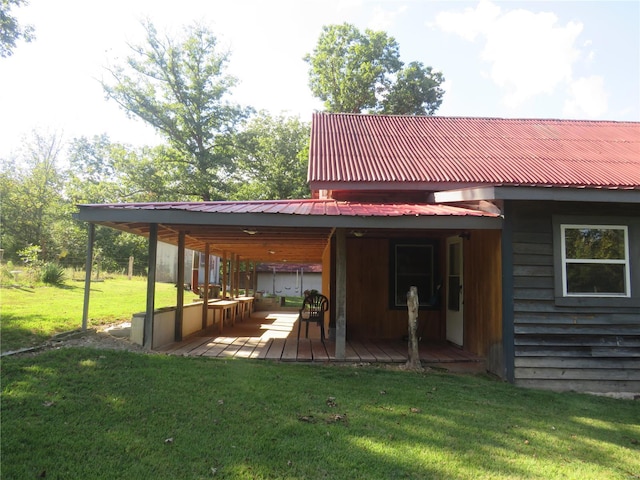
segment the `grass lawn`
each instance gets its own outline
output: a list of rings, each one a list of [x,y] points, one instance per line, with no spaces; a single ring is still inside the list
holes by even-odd
[[[584,395],[526,390],[483,376],[454,375],[433,371],[420,373],[370,367],[282,364],[259,361],[176,357],[64,347],[33,355],[2,359],[1,437],[2,479],[45,478],[63,479],[442,479],[631,479],[640,477],[640,402]]]
[[[1,317],[0,332],[2,339],[1,348],[2,352],[40,344],[47,340],[54,334],[80,328],[82,324],[84,281],[67,280],[63,286],[7,287],[0,288]],[[138,277],[128,280],[126,276],[119,276],[92,283],[89,307],[89,328],[120,321],[130,321],[134,313],[146,310],[146,278]],[[176,287],[172,284],[157,283],[156,288],[156,296],[155,303],[157,308],[176,305]],[[185,291],[185,303],[189,303],[197,296]]]

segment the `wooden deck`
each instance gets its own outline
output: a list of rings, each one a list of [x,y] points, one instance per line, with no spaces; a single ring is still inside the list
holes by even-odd
[[[157,351],[173,355],[231,358],[247,358],[289,362],[305,362],[394,363],[403,363],[407,361],[407,343],[403,341],[347,341],[344,360],[335,360],[335,343],[328,340],[323,344],[320,339],[318,327],[310,326],[309,333],[310,338],[304,338],[304,325],[302,329],[300,341],[297,340],[297,312],[291,312],[253,312],[250,317],[224,328],[224,335],[217,334],[219,327],[215,326],[211,329],[201,332],[184,340],[157,349]],[[447,344],[426,344],[420,343],[420,358],[424,366],[438,366],[451,370],[474,371],[484,371],[484,359]]]

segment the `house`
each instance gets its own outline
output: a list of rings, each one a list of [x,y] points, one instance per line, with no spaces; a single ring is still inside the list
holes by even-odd
[[[406,293],[410,286],[418,286],[423,342],[447,342],[484,358],[487,370],[519,386],[595,392],[640,392],[640,123],[631,122],[390,116],[318,113],[313,116],[308,177],[313,199],[283,201],[81,205],[76,218],[148,236],[152,250],[157,239],[206,253],[256,261],[322,263],[322,292],[331,298],[329,336],[335,340],[335,358],[343,358],[346,338],[401,338],[407,330]],[[148,308],[147,338],[153,330],[153,310]],[[176,339],[181,321],[176,317]]]

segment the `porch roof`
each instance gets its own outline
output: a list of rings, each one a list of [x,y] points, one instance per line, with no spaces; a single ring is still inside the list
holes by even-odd
[[[234,253],[245,259],[266,262],[320,263],[325,249],[335,229],[342,228],[358,234],[364,229],[382,234],[386,231],[442,229],[459,230],[501,228],[501,217],[497,214],[466,208],[434,204],[383,203],[366,203],[342,201],[331,199],[305,199],[299,200],[248,201],[244,202],[177,202],[79,205],[76,219],[106,226],[148,237],[150,224],[158,224],[158,240],[177,245],[180,232],[185,232],[185,247],[202,252],[208,243],[212,254],[220,255]]]

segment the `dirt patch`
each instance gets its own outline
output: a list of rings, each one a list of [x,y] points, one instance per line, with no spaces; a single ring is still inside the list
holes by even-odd
[[[114,326],[105,326],[98,329],[78,330],[62,333],[54,336],[47,342],[41,345],[34,347],[22,349],[11,352],[4,352],[1,356],[16,355],[35,355],[46,350],[69,347],[82,347],[113,350],[127,351],[143,353],[150,353],[141,346],[133,343],[127,337],[111,335],[109,331]]]

